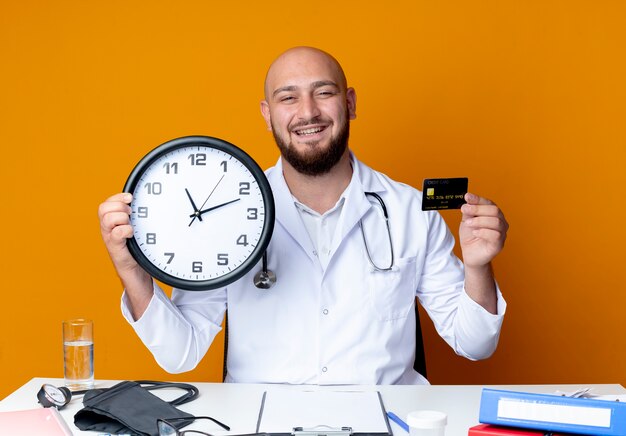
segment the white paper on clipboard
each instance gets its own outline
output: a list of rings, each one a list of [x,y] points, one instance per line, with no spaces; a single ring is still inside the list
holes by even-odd
[[[304,391],[285,389],[267,390],[264,395],[257,427],[257,432],[278,433],[291,433],[294,427],[310,428],[325,426],[333,428],[351,427],[353,433],[379,434],[390,434],[390,430],[380,395],[377,391],[330,391],[326,390]]]

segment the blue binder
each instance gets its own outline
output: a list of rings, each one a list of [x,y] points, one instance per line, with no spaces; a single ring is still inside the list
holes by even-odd
[[[484,388],[481,397],[479,420],[482,423],[542,430],[592,435],[626,436],[626,402],[599,400],[580,398],[574,398],[561,396],[490,389]]]

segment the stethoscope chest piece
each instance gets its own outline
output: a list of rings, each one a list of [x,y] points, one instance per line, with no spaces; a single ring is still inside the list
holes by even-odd
[[[255,274],[254,279],[254,284],[257,288],[262,289],[270,289],[276,282],[276,275],[273,271],[269,270],[261,270]]]
[[[259,289],[270,289],[276,282],[276,274],[272,271],[268,269],[267,252],[268,251],[264,251],[262,258],[262,269],[255,274],[253,278],[253,282],[255,286]]]

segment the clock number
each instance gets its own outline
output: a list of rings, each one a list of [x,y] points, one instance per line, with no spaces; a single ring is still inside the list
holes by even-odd
[[[219,164],[223,167],[223,172],[227,173],[227,161],[223,161]]]
[[[163,254],[169,258],[166,263],[166,264],[170,264],[174,258],[175,257],[175,253],[170,253],[166,252]]]
[[[247,239],[247,235],[243,234],[237,238],[236,244],[238,245],[247,246],[248,244]]]
[[[143,186],[146,188],[149,195],[160,195],[162,192],[162,186],[160,182],[153,182],[151,183],[147,183]]]
[[[248,208],[247,211],[248,212],[247,219],[250,220],[257,220],[258,218],[258,210],[255,208]]]
[[[217,265],[224,266],[228,265],[228,254],[226,253],[219,253],[217,256]]]
[[[191,154],[187,157],[191,160],[191,165],[203,166],[206,165],[206,154],[204,153],[197,153],[195,154]]]
[[[156,244],[156,233],[147,233],[146,236],[146,243],[152,245]]]
[[[162,166],[165,168],[166,174],[171,174],[169,173],[178,174],[178,163],[171,163],[167,162]]]
[[[148,216],[148,207],[138,207],[138,218],[147,218]]]
[[[203,270],[202,262],[200,261],[196,261],[192,262],[192,272],[197,273],[201,273]]]
[[[250,183],[248,182],[240,182],[239,185],[240,189],[239,190],[239,195],[250,195]]]

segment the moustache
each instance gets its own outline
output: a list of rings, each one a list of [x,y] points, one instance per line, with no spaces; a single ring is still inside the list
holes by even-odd
[[[307,120],[303,120],[291,125],[290,130],[298,129],[306,127],[310,125],[314,125],[321,124],[328,125],[332,123],[332,121],[331,120],[319,117],[315,117]]]

